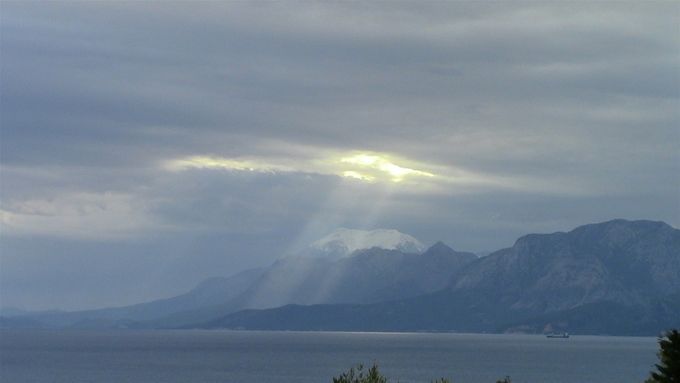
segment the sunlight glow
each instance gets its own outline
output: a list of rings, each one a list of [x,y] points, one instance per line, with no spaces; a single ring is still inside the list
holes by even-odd
[[[283,172],[329,175],[334,175],[370,183],[401,183],[408,179],[428,178],[435,177],[434,173],[416,169],[423,166],[402,158],[397,159],[387,154],[371,152],[346,152],[333,155],[325,154],[314,159],[276,158],[259,157],[237,158],[229,158],[205,155],[190,156],[166,161],[163,165],[166,170],[173,171],[184,171],[192,169],[211,169],[266,173],[276,173]],[[401,165],[394,163],[398,161]]]
[[[354,178],[362,181],[373,182],[376,178],[368,175],[367,175],[354,171],[345,171],[342,173],[343,177]]]
[[[292,171],[293,170],[283,166],[271,164],[254,160],[244,160],[210,156],[192,156],[169,161],[165,163],[167,169],[175,171],[187,170],[192,168],[199,169],[219,169],[245,171],[258,172]]]
[[[341,158],[340,162],[346,165],[352,165],[356,168],[343,171],[344,176],[357,178],[357,174],[365,175],[359,179],[366,180],[365,172],[369,172],[372,179],[384,178],[385,174],[393,182],[401,182],[408,176],[432,177],[436,176],[433,173],[397,165],[390,161],[388,157],[375,154],[368,154],[363,153]]]

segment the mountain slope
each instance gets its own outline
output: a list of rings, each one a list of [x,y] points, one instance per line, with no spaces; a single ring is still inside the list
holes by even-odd
[[[288,304],[341,303],[370,303],[410,297],[432,292],[445,287],[457,270],[476,259],[474,254],[457,252],[439,242],[423,254],[406,254],[399,251],[376,248],[357,251],[352,256],[340,258],[320,257],[297,257],[280,259],[267,268],[250,270],[228,278],[215,278],[205,281],[189,292],[176,297],[124,307],[74,312],[55,312],[32,314],[5,322],[6,326],[19,325],[22,321],[34,327],[81,328],[175,328],[198,322],[207,321],[242,309],[276,307]]]
[[[259,281],[239,297],[243,307],[252,308],[274,307],[289,304],[342,303],[368,303],[409,297],[435,291],[446,286],[456,271],[477,258],[474,254],[457,252],[442,243],[438,243],[422,254],[407,254],[399,251],[375,248],[355,252],[353,256],[334,260],[302,257],[279,260],[263,274]]]
[[[538,332],[561,329],[577,332],[632,334],[654,334],[670,325],[680,325],[680,231],[662,222],[614,220],[602,223],[578,227],[570,232],[525,236],[517,240],[513,247],[501,250],[471,263],[457,272],[449,286],[437,292],[412,298],[366,305],[346,305],[288,306],[277,309],[240,312],[206,323],[201,326],[256,329],[399,330],[512,331]]]
[[[369,303],[413,297],[438,290],[448,285],[452,276],[461,268],[478,258],[472,253],[457,252],[442,243],[437,243],[422,254],[405,254],[398,251],[375,248],[359,251],[350,257],[335,259],[309,257],[287,258],[278,261],[268,268],[254,284],[242,294],[226,303],[219,306],[201,308],[196,310],[173,314],[165,318],[146,324],[147,327],[183,327],[189,324],[208,320],[234,312],[240,309],[269,308],[292,304],[343,303]]]
[[[26,326],[30,323],[30,327],[53,327],[62,328],[66,327],[91,328],[127,327],[135,322],[156,320],[177,313],[223,303],[232,299],[242,293],[256,280],[262,275],[265,269],[251,269],[236,274],[230,277],[219,277],[209,279],[201,283],[187,293],[177,296],[128,306],[70,312],[52,311],[35,313],[12,317],[11,324]],[[6,321],[8,328],[10,322]]]
[[[489,290],[498,295],[499,302],[515,309],[523,308],[538,311],[554,311],[570,309],[585,304],[601,301],[609,301],[628,305],[649,303],[651,299],[680,291],[680,231],[662,222],[613,220],[605,223],[581,226],[567,233],[533,234],[519,238],[513,247],[489,255],[465,270],[451,287],[452,291],[476,291]]]

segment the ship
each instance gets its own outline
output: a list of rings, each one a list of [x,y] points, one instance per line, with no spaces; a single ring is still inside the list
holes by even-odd
[[[563,333],[551,333],[546,335],[547,338],[568,338],[570,337],[569,333],[565,332]]]

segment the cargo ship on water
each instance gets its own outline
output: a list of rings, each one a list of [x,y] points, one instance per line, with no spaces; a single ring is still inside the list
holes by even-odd
[[[565,332],[563,333],[551,333],[546,335],[547,338],[568,338],[570,337],[569,333]]]

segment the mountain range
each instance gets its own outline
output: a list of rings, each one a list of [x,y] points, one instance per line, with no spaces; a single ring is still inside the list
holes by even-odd
[[[518,239],[512,247],[499,250],[483,257],[456,251],[439,242],[422,252],[416,239],[395,231],[355,232],[343,229],[310,245],[310,251],[302,256],[282,258],[268,267],[246,271],[230,277],[206,280],[188,293],[172,298],[125,307],[75,312],[44,312],[1,318],[0,325],[7,327],[110,328],[212,328],[278,330],[413,331],[512,332],[540,333],[558,331],[594,334],[654,335],[667,328],[680,325],[680,231],[662,222],[614,220],[579,227],[569,232],[527,235]]]
[[[0,326],[13,327],[30,322],[32,326],[59,328],[167,328],[186,327],[247,308],[268,308],[291,304],[342,303],[369,303],[420,295],[446,287],[454,271],[478,257],[471,253],[456,252],[440,242],[421,254],[404,252],[395,249],[419,249],[424,247],[412,237],[393,230],[381,230],[367,231],[341,229],[313,243],[300,255],[281,258],[268,267],[248,270],[229,277],[210,278],[187,293],[171,298],[122,307],[71,312],[49,311],[0,319]],[[341,250],[354,249],[350,255]],[[361,246],[382,246],[368,248]]]

